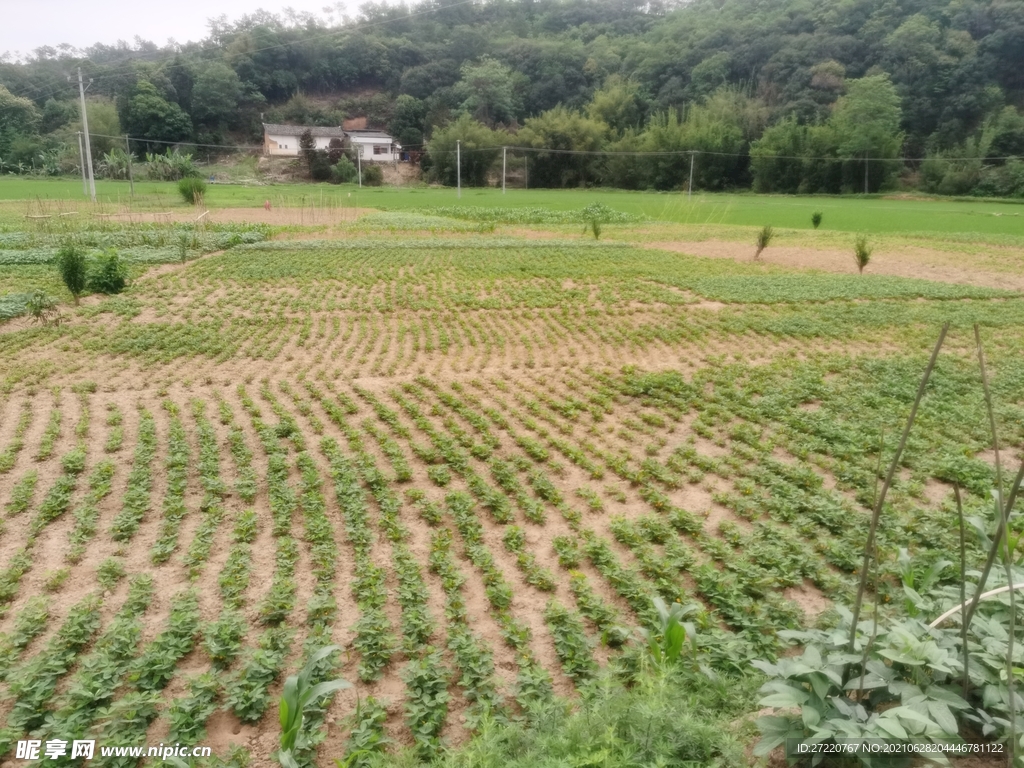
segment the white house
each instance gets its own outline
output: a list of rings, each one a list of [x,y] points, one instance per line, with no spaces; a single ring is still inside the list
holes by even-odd
[[[335,138],[343,140],[346,133],[339,127],[326,127],[270,124],[264,123],[264,154],[271,155],[298,156],[300,148],[299,144],[300,136],[308,129],[314,138],[316,149],[328,149],[330,141]]]
[[[382,131],[366,129],[344,131],[354,150],[358,152],[362,162],[396,162],[400,159],[401,147],[390,135]]]
[[[392,137],[383,131],[363,129],[346,131],[339,127],[315,127],[264,123],[264,153],[270,155],[297,156],[300,150],[299,143],[302,134],[308,129],[314,138],[316,149],[328,149],[331,139],[347,139],[354,151],[358,152],[362,162],[394,162],[400,159],[401,147]]]

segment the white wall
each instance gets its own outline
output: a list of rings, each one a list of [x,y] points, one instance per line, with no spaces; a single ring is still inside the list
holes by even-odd
[[[267,154],[274,155],[297,156],[299,151],[298,136],[285,136],[270,134],[266,137],[269,141],[267,147]]]
[[[299,154],[299,143],[300,137],[269,134],[268,137],[270,143],[267,148],[267,154],[273,155],[296,156]],[[325,150],[329,149],[331,137],[315,137],[315,148]],[[276,148],[273,143],[277,144]]]
[[[374,154],[374,145],[390,148],[391,142],[378,139],[352,137],[351,142],[359,150],[361,158],[363,162],[393,162],[400,159],[398,153],[386,152],[383,154]]]

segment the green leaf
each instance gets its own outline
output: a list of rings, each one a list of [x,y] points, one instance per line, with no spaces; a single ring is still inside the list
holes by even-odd
[[[326,695],[340,690],[344,690],[352,687],[352,684],[342,679],[334,679],[336,680],[326,681],[317,685],[312,687],[308,692],[307,701],[314,701]]]
[[[908,735],[902,724],[898,720],[895,716],[891,716],[894,710],[889,710],[881,715],[875,722],[876,726],[897,739],[904,741],[908,739]]]
[[[765,707],[785,708],[801,706],[810,699],[809,695],[805,692],[792,688],[788,688],[785,690],[763,698],[759,701],[759,705]]]
[[[804,725],[809,729],[813,729],[821,722],[821,714],[816,707],[804,705],[801,710],[801,714]]]
[[[849,681],[844,688],[846,690],[867,690],[879,688],[888,686],[888,682],[884,679],[872,673],[864,675],[862,684],[860,676],[856,676]]]
[[[927,705],[929,713],[942,730],[951,736],[955,736],[959,733],[959,728],[956,720],[945,703],[937,701],[929,701]]]

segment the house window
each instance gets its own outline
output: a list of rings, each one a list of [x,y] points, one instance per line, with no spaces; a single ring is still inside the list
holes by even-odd
[[[373,154],[376,155],[388,154],[388,147],[384,145],[373,145]]]

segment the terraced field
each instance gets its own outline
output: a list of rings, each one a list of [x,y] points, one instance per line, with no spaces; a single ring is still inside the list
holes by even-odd
[[[968,514],[990,517],[990,436],[976,368],[972,324],[982,325],[1003,445],[1024,445],[1024,298],[1012,291],[899,278],[797,272],[557,234],[535,237],[471,229],[410,214],[379,215],[327,238],[261,240],[138,270],[135,286],[119,297],[88,298],[56,329],[10,320],[0,335],[0,761],[25,737],[211,744],[223,762],[269,765],[278,739],[276,701],[282,681],[324,644],[343,648],[317,664],[315,678],[345,677],[355,686],[319,703],[303,725],[312,742],[299,756],[323,766],[348,754],[359,765],[377,751],[408,745],[425,761],[488,722],[528,717],[552,697],[572,696],[635,642],[635,628],[658,628],[654,597],[695,605],[700,648],[724,675],[783,650],[779,631],[811,625],[836,602],[852,600],[880,463],[891,456],[940,324],[952,324],[879,529],[883,575],[895,573],[901,546],[931,562],[959,546],[951,487],[960,486]],[[0,285],[29,281],[46,259],[33,241],[9,237],[0,256]],[[899,583],[881,579],[879,601],[902,601]],[[983,543],[971,540],[968,556],[980,563]]]

